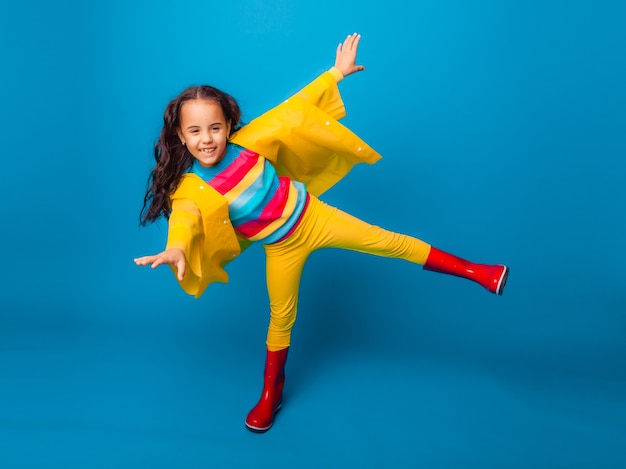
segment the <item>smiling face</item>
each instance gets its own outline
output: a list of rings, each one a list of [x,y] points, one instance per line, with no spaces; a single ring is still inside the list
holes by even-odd
[[[181,106],[180,115],[180,127],[178,131],[178,136],[187,147],[192,156],[204,167],[210,167],[220,162],[226,153],[226,147],[232,124],[226,120],[222,108],[217,102],[207,99],[193,99],[187,101]]]

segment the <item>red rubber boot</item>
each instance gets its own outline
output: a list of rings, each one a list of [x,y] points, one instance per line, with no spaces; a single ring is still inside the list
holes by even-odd
[[[466,260],[447,253],[432,247],[423,269],[447,274],[469,279],[478,283],[491,292],[501,296],[508,278],[509,268],[504,265],[495,265],[475,264]]]
[[[267,350],[267,355],[264,376],[264,386],[260,400],[247,416],[245,423],[249,430],[261,433],[269,430],[273,423],[275,414],[279,411],[282,405],[282,394],[285,377],[284,369],[289,348],[286,348],[275,352]]]

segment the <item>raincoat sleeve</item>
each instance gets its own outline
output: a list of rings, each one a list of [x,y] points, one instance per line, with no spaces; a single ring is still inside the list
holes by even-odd
[[[293,96],[249,123],[231,137],[232,142],[259,153],[272,162],[280,175],[285,175],[306,184],[308,191],[315,195],[320,195],[331,187],[348,173],[355,164],[362,163],[373,164],[381,158],[379,154],[353,132],[337,121],[345,115],[345,108],[338,89],[336,72],[331,69],[321,75]]]
[[[226,199],[209,186],[198,175],[186,174],[171,198],[172,208],[168,226],[168,237],[167,248],[180,248],[185,253],[187,268],[183,280],[179,282],[185,292],[199,299],[209,284],[215,282],[228,282],[228,275],[224,268],[226,264],[238,256],[248,243],[238,237],[228,217],[228,205]],[[177,274],[176,268],[172,266],[173,273]]]

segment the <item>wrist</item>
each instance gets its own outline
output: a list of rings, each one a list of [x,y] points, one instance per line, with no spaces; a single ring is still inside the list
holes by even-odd
[[[337,83],[341,82],[344,78],[344,76],[342,72],[335,66],[334,66],[329,69],[329,71],[334,78],[336,82]]]

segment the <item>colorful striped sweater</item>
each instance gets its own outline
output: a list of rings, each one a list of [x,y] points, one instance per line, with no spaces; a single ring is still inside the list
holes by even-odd
[[[247,239],[268,244],[276,242],[287,236],[295,226],[305,207],[307,199],[307,192],[304,184],[283,176],[279,177],[271,163],[260,155],[235,144],[229,143],[224,158],[213,167],[203,167],[196,159],[190,171],[199,176],[213,188],[228,200],[229,217],[235,229]]]

